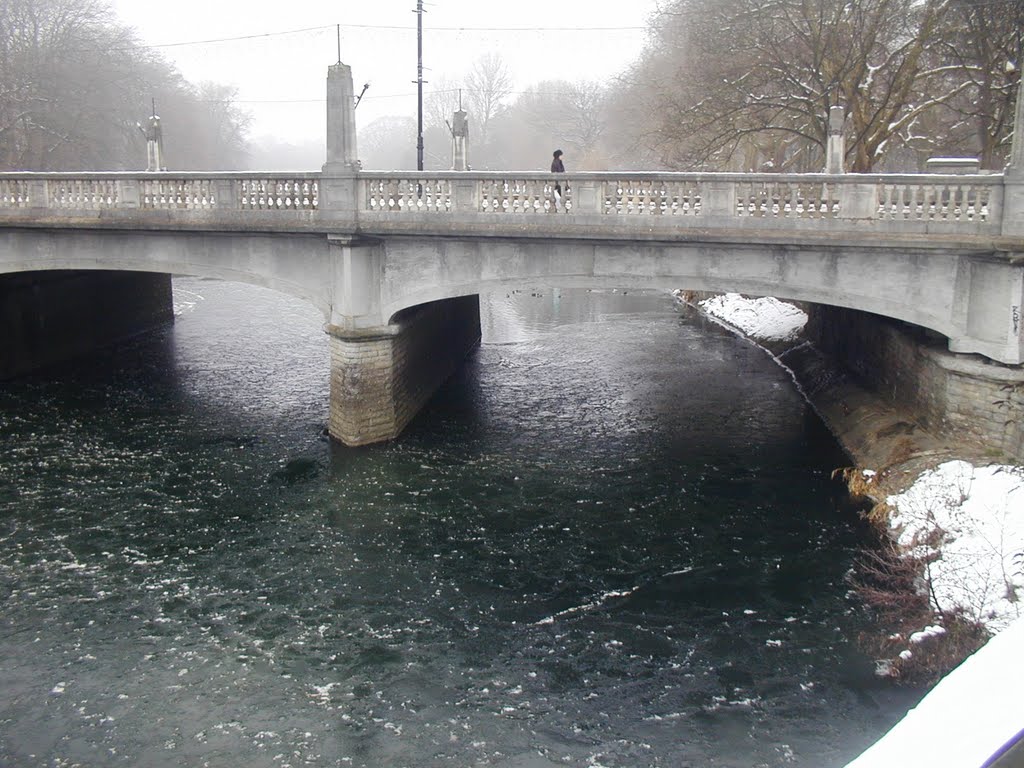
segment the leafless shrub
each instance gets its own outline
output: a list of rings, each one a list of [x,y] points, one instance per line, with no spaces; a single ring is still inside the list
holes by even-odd
[[[888,507],[879,503],[867,515],[881,539],[876,547],[862,552],[849,577],[855,595],[872,614],[875,628],[861,633],[858,638],[859,645],[878,662],[881,673],[902,683],[920,685],[932,684],[956,667],[962,660],[984,644],[990,635],[983,625],[960,611],[936,611],[931,598],[928,565],[935,555],[923,559],[909,554],[888,536]],[[913,634],[930,625],[940,625],[946,632],[911,641]]]

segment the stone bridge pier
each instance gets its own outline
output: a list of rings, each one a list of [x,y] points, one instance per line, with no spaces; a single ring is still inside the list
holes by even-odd
[[[452,375],[479,344],[481,336],[478,295],[430,302],[398,313],[388,324],[364,328],[355,328],[329,324],[331,364],[329,435],[347,445],[356,446],[380,442],[396,438],[440,386]]]
[[[382,243],[369,238],[347,235],[328,235],[329,264],[333,274],[331,314],[325,329],[329,335],[331,358],[329,436],[351,447],[393,440],[481,341],[479,302],[477,294],[439,300],[402,310],[391,317],[383,316],[380,298],[384,271]],[[350,67],[339,62],[328,69],[327,153],[322,175],[320,206],[327,218],[350,219],[356,215],[359,165],[357,155],[354,93]]]
[[[330,263],[335,271],[334,304],[326,330],[330,338],[331,357],[329,435],[350,447],[386,441],[397,437],[438,388],[449,378],[480,343],[481,333],[478,295],[473,295],[439,300],[405,309],[388,318],[382,315],[380,301],[383,266],[383,245],[375,241],[345,236],[329,236]]]

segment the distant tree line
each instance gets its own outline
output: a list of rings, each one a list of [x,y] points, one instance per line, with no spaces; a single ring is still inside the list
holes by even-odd
[[[672,0],[655,16],[649,48],[623,80],[617,98],[622,108],[647,119],[627,133],[651,165],[687,169],[811,171],[823,169],[830,106],[841,105],[846,111],[846,162],[850,171],[918,170],[929,155],[969,155],[978,157],[984,169],[1001,169],[1008,154],[1017,81],[1021,66],[1021,28],[1024,23],[1024,0]]]
[[[198,170],[244,167],[247,118],[233,103],[234,89],[212,83],[190,84],[164,59],[138,42],[132,30],[118,23],[105,0],[0,0],[0,170],[73,170],[144,169],[146,165],[145,139],[136,123],[145,123],[154,103],[162,121],[166,162],[171,169]]]
[[[569,169],[648,169],[762,171],[820,171],[824,169],[830,107],[840,105],[846,111],[846,167],[852,171],[919,171],[929,156],[977,156],[983,169],[1002,169],[1009,152],[1017,84],[1023,66],[1021,30],[1024,25],[1024,0],[666,0],[650,20],[649,43],[637,61],[621,76],[605,84],[549,80],[512,95],[508,71],[498,56],[484,57],[462,81],[439,81],[426,107],[426,167],[445,168],[451,163],[450,140],[445,123],[461,98],[471,120],[469,163],[476,168],[546,169],[553,148],[564,148]],[[415,146],[415,120],[390,118],[366,129],[359,143],[367,167],[415,167],[415,158],[389,156],[386,148]]]
[[[1017,86],[1021,73],[1024,0],[665,0],[650,19],[649,43],[636,62],[618,77],[604,83],[549,80],[513,94],[511,72],[498,54],[484,56],[459,80],[436,79],[425,103],[425,166],[431,170],[451,167],[451,115],[461,105],[470,116],[469,163],[476,169],[547,169],[553,148],[564,149],[569,170],[630,169],[819,171],[823,168],[830,106],[846,109],[846,162],[850,171],[921,170],[930,155],[978,156],[984,169],[1001,169],[1009,151]],[[212,83],[192,84],[116,19],[106,0],[0,0],[0,170],[136,169],[145,167],[145,140],[136,123],[145,122],[154,103],[162,120],[167,167],[184,170],[247,168],[247,115],[236,105],[234,88]],[[415,168],[416,119],[386,117],[366,126],[359,138],[360,156],[366,168]]]

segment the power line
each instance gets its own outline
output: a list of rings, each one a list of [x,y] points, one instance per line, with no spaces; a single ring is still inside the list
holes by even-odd
[[[262,38],[282,36],[324,30],[337,25],[330,25],[290,30],[255,34],[224,38],[219,38],[195,41],[186,41],[158,44],[143,44],[139,47],[154,48],[165,48],[238,41]]]
[[[308,99],[213,99],[201,100],[205,103],[230,104],[281,104],[326,103],[326,98],[312,98]],[[565,91],[550,91],[516,90],[507,92],[507,96],[519,96],[529,94],[541,96],[571,96],[573,92]],[[481,89],[461,88],[455,88],[428,90],[424,92],[424,96],[433,96],[461,91],[465,93],[485,93]],[[418,94],[414,92],[405,93],[366,95],[363,100],[375,100],[405,98],[410,98]]]
[[[282,36],[327,30],[332,28],[355,29],[394,30],[412,33],[417,27],[391,25],[333,24],[297,29],[220,38],[139,45],[144,48],[165,48],[212,44]],[[645,31],[649,28],[642,26],[620,26],[616,27],[428,27],[427,32],[491,32],[512,33],[535,32],[600,32]]]

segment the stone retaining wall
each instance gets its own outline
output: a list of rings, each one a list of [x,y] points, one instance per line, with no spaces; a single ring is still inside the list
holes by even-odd
[[[868,313],[823,305],[806,305],[809,319],[805,333],[815,346],[852,373],[859,383],[875,393],[886,404],[904,410],[937,437],[974,443],[992,458],[1009,457],[1024,462],[1024,366],[1009,366],[991,362],[980,356],[951,353],[945,347],[945,340],[917,327]]]

